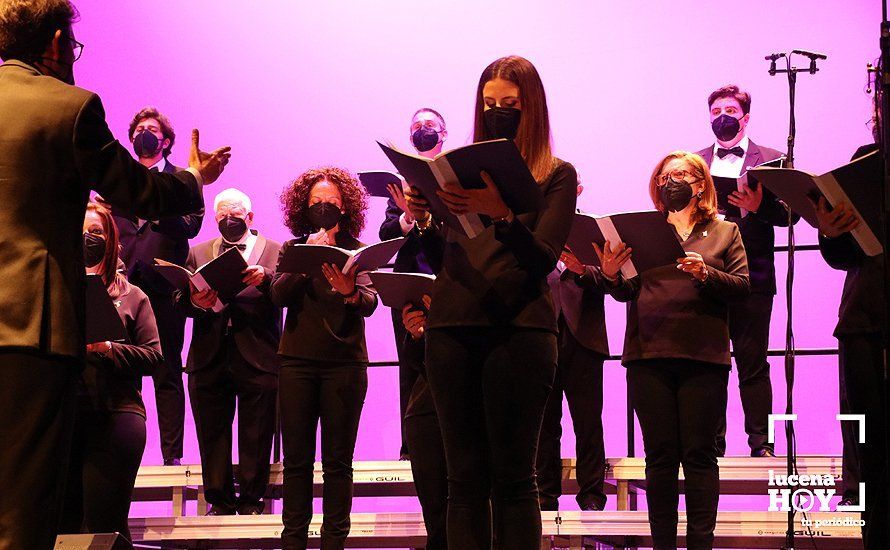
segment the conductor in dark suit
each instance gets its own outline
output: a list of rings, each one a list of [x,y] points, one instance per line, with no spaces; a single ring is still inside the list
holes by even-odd
[[[403,190],[394,185],[390,185],[389,190],[391,197],[388,201],[384,220],[379,231],[381,241],[406,236],[406,241],[397,254],[393,268],[393,272],[421,273],[432,274],[433,271],[421,247],[420,241],[413,230],[415,225],[414,217],[408,208]],[[416,362],[416,358],[423,358],[423,341],[409,338],[403,322],[401,311],[391,310],[392,319],[399,364],[400,416],[402,428],[401,459],[407,458],[407,450],[405,424],[404,420],[411,394],[422,366]],[[418,155],[431,159],[441,152],[447,135],[445,121],[441,114],[429,107],[424,107],[417,110],[412,118],[409,135]]]
[[[609,354],[605,320],[604,297],[606,290],[598,268],[582,265],[574,255],[566,250],[548,279],[558,324],[558,344],[557,367],[553,386],[547,402],[538,446],[536,468],[541,510],[558,511],[558,500],[562,493],[562,467],[560,443],[562,433],[563,393],[568,403],[576,439],[576,473],[579,489],[576,498],[581,510],[603,510],[607,501],[603,488],[606,465],[602,417],[603,397],[603,364]],[[579,183],[578,190],[579,196],[583,186]]]
[[[75,39],[71,25],[76,18],[75,8],[66,0],[13,0],[0,3],[0,78],[0,190],[5,201],[0,213],[0,256],[0,444],[0,477],[3,481],[0,502],[0,550],[42,550],[51,548],[59,525],[62,492],[70,449],[74,415],[74,381],[83,367],[85,354],[84,301],[83,219],[90,188],[148,218],[192,212],[202,208],[201,186],[216,179],[229,158],[228,147],[206,154],[198,151],[198,135],[194,132],[188,170],[175,174],[153,174],[135,161],[110,133],[98,95],[74,86],[73,66],[83,46]]]
[[[214,199],[215,218],[222,236],[199,244],[190,250],[186,265],[192,271],[232,248],[237,248],[248,264],[243,280],[250,285],[217,313],[212,309],[217,300],[216,291],[198,292],[193,286],[190,293],[176,292],[177,306],[195,321],[185,370],[189,375],[189,395],[199,443],[206,500],[212,505],[207,515],[260,514],[264,506],[262,499],[269,481],[270,455],[274,431],[279,363],[277,354],[281,332],[281,310],[270,301],[269,292],[281,245],[250,229],[254,216],[249,197],[237,189],[226,189]],[[232,428],[237,400],[238,412],[239,498],[235,493],[232,459]]]
[[[751,96],[734,85],[728,85],[712,92],[708,99],[712,129],[717,139],[716,143],[697,152],[709,166],[712,176],[741,178],[741,189],[730,196],[729,203],[740,208],[743,217],[726,216],[726,220],[738,225],[747,254],[751,291],[748,298],[729,306],[729,328],[739,381],[739,389],[745,417],[744,426],[752,456],[774,456],[773,445],[768,442],[768,416],[772,411],[772,390],[767,356],[770,320],[776,288],[774,248],[775,240],[774,227],[787,227],[789,220],[787,210],[774,194],[760,185],[749,187],[746,174],[749,168],[783,157],[782,152],[755,144],[745,133],[750,116]],[[725,455],[725,415],[717,440],[719,455]]]
[[[121,242],[121,258],[127,268],[128,280],[142,288],[149,298],[157,320],[164,361],[153,373],[162,456],[165,465],[179,465],[183,452],[183,432],[185,409],[181,354],[183,346],[185,316],[174,308],[173,299],[174,288],[151,267],[155,258],[184,266],[189,250],[189,239],[194,238],[200,230],[205,209],[183,216],[166,216],[153,221],[141,218],[125,208],[112,205],[115,222],[119,229]],[[173,174],[183,169],[173,165],[168,159],[175,141],[175,132],[168,119],[154,107],[145,107],[136,114],[129,125],[128,134],[139,162],[151,170]]]

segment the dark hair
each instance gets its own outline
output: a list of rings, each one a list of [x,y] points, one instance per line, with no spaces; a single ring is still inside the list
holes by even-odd
[[[166,116],[159,112],[157,108],[152,106],[147,106],[140,110],[133,118],[129,125],[128,134],[129,141],[133,142],[133,134],[139,123],[146,119],[153,118],[159,122],[162,134],[165,138],[170,140],[170,144],[163,152],[164,157],[169,156],[175,141],[175,132],[169,120]]]
[[[739,104],[744,114],[748,114],[750,110],[751,98],[750,94],[744,91],[741,91],[737,85],[726,85],[712,92],[708,98],[708,107],[710,108],[716,100],[726,98],[735,99]]]
[[[519,56],[508,56],[496,60],[486,67],[480,77],[476,92],[473,141],[477,142],[492,139],[486,132],[483,115],[485,105],[483,91],[485,84],[491,80],[500,78],[514,83],[519,89],[522,114],[515,142],[535,179],[540,183],[551,174],[556,165],[556,160],[552,153],[548,110],[543,84],[537,71],[531,62]]]
[[[421,113],[428,112],[432,114],[437,117],[440,122],[443,129],[445,129],[446,125],[444,118],[440,113],[433,109],[428,107],[422,107],[415,112],[412,116],[412,120],[417,117],[417,115]]]
[[[42,56],[57,30],[61,30],[64,35],[70,35],[71,25],[79,19],[79,12],[69,0],[3,0],[0,4],[0,56],[3,60],[16,59],[28,62],[33,62]]]
[[[98,273],[112,298],[116,298],[125,293],[128,288],[128,284],[124,275],[118,271],[120,243],[118,229],[110,211],[98,203],[92,202],[87,204],[86,212],[93,211],[99,215],[105,235],[106,243],[105,253],[99,265]]]
[[[312,188],[319,182],[326,181],[338,187],[342,200],[342,209],[346,212],[339,224],[339,229],[357,239],[364,227],[365,215],[368,205],[367,193],[356,177],[345,170],[335,167],[329,166],[309,170],[297,177],[281,194],[281,204],[285,219],[285,223],[295,237],[307,235],[318,230],[310,223],[308,215],[309,201]]]

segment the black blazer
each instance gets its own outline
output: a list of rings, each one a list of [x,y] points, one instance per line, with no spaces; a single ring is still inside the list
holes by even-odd
[[[587,266],[584,275],[578,275],[566,269],[560,273],[557,269],[547,275],[557,319],[562,315],[567,328],[579,344],[592,351],[605,356],[609,355],[604,304],[605,287],[598,269],[592,266]]]
[[[372,315],[378,304],[377,295],[371,286],[367,275],[359,275],[357,283],[360,299],[357,304],[346,304],[342,295],[332,290],[328,281],[300,274],[279,272],[274,275],[271,291],[272,302],[279,306],[288,308],[279,351],[284,365],[308,362],[318,364],[365,365],[368,361],[364,319]],[[338,232],[336,236],[336,246],[353,251],[363,246],[357,239],[345,233]],[[281,255],[289,243],[306,243],[307,235],[284,243]]]
[[[106,123],[101,101],[96,94],[41,74],[36,68],[18,60],[9,60],[0,67],[0,193],[5,203],[0,210],[0,227],[5,228],[0,240],[0,302],[0,348],[26,348],[49,354],[78,357],[84,356],[85,272],[83,262],[82,226],[90,188],[95,190],[111,203],[125,206],[144,218],[186,214],[203,208],[201,189],[191,172],[173,174],[151,173],[133,159],[127,149],[115,140]]]
[[[432,274],[433,271],[427,260],[420,241],[416,233],[412,231],[403,236],[400,220],[402,213],[401,209],[396,205],[394,200],[390,198],[387,203],[384,221],[379,229],[379,237],[382,241],[406,236],[406,241],[397,253],[393,268],[393,272],[423,273]]]
[[[198,212],[182,216],[162,217],[157,222],[147,221],[140,227],[138,217],[122,208],[113,205],[113,216],[120,232],[121,258],[127,268],[128,278],[148,293],[172,295],[174,288],[151,267],[157,258],[184,266],[189,252],[189,239],[196,237],[201,228],[204,212],[202,207]],[[179,172],[183,170],[167,161],[164,170],[167,174]]]
[[[731,222],[716,219],[709,222],[697,224],[689,238],[681,243],[684,250],[700,253],[708,267],[708,276],[704,283],[699,282],[690,275],[677,269],[675,264],[649,270],[629,280],[619,277],[617,283],[607,285],[613,297],[620,301],[629,302],[622,363],[626,365],[635,361],[653,359],[685,359],[730,366],[730,348],[727,304],[745,298],[750,293],[750,287],[745,251],[738,226]]]
[[[750,213],[743,218],[727,217],[728,221],[735,222],[739,227],[747,255],[751,287],[751,293],[776,294],[775,259],[774,255],[775,239],[774,227],[788,227],[788,214],[786,209],[774,194],[764,187],[761,205],[756,213]],[[748,176],[744,173],[751,167],[780,158],[785,155],[774,149],[759,146],[749,139],[749,145],[743,162],[742,177],[744,182]],[[713,145],[697,152],[710,167],[713,158]],[[800,219],[799,215],[794,214],[794,224]]]
[[[247,362],[261,371],[277,373],[279,366],[277,353],[280,342],[281,328],[281,310],[270,300],[270,287],[277,263],[281,245],[258,234],[256,242],[247,263],[262,266],[265,272],[265,280],[258,286],[245,289],[219,313],[194,307],[189,292],[177,291],[174,296],[177,308],[187,315],[194,318],[193,330],[185,371],[191,373],[212,365],[222,347],[227,329],[232,334],[239,351]],[[219,255],[222,237],[195,245],[189,252],[185,266],[192,271]]]
[[[819,235],[820,250],[825,260],[832,268],[847,271],[839,308],[839,320],[834,333],[837,338],[846,335],[869,333],[878,333],[883,329],[884,313],[884,276],[883,255],[871,257],[864,254],[850,233],[831,239]],[[877,145],[871,144],[859,148],[852,159],[860,157],[877,149]]]

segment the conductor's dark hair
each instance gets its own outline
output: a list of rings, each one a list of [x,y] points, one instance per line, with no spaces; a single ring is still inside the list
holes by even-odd
[[[317,230],[310,221],[308,214],[310,196],[313,187],[322,181],[326,181],[336,186],[341,196],[341,206],[345,213],[339,224],[339,230],[357,239],[365,225],[365,213],[368,207],[368,197],[364,187],[360,184],[357,178],[344,169],[329,166],[308,170],[296,178],[283,192],[280,199],[285,223],[295,237],[305,236]]]
[[[750,94],[744,91],[741,91],[737,85],[726,85],[712,92],[708,98],[708,105],[709,109],[717,99],[729,98],[734,99],[739,103],[744,114],[748,114],[750,110],[751,98]]]
[[[139,123],[146,119],[153,118],[157,120],[164,138],[169,139],[170,143],[168,147],[164,149],[163,156],[166,157],[171,153],[173,145],[175,141],[175,132],[168,118],[164,115],[155,107],[151,106],[147,106],[142,109],[134,116],[129,125],[128,132],[129,141],[133,142],[134,138],[134,132]]]
[[[52,40],[56,31],[61,30],[64,35],[70,35],[71,25],[79,19],[79,12],[69,0],[3,0],[0,4],[0,57],[4,60],[17,59],[28,62],[33,62],[41,57]]]
[[[418,116],[416,115],[427,112],[430,113],[436,117],[439,121],[442,128],[445,129],[446,125],[444,117],[437,111],[431,108],[427,107],[422,107],[415,112],[412,116],[412,120]]]

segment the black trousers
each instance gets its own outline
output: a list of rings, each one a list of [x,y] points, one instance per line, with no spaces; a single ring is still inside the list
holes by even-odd
[[[4,350],[0,354],[0,464],[0,550],[48,550],[53,548],[60,522],[64,489],[74,423],[74,382],[81,366],[75,360]]]
[[[411,457],[411,467],[418,498],[421,505],[427,536],[426,550],[445,550],[447,546],[447,535],[446,522],[448,487],[445,454],[439,422],[435,412],[413,415],[410,410],[404,419],[405,432],[407,439],[407,447]],[[425,408],[431,405],[432,397],[430,391],[419,386],[428,386],[424,377],[418,377],[413,395],[422,395],[423,403],[417,403]]]
[[[752,454],[759,449],[773,450],[774,445],[768,442],[768,417],[772,410],[772,389],[770,377],[770,366],[767,359],[770,322],[774,296],[769,294],[755,293],[742,302],[729,305],[729,328],[738,376],[740,397],[744,413],[744,429],[748,436],[748,444]],[[724,456],[726,448],[726,411],[721,414],[721,424],[717,439],[719,455]]]
[[[557,367],[552,390],[548,398],[543,420],[537,455],[537,478],[541,510],[558,511],[558,500],[562,493],[562,466],[560,441],[562,433],[563,392],[568,402],[576,438],[576,470],[579,489],[576,499],[581,509],[593,505],[601,509],[605,507],[606,497],[603,488],[606,464],[602,418],[603,398],[603,370],[604,356],[581,346],[567,328],[561,327]]]
[[[138,414],[127,412],[113,413],[80,410],[77,414],[71,458],[68,470],[62,526],[60,533],[100,533],[119,532],[129,540],[128,518],[133,489],[146,443],[145,418]]]
[[[420,365],[416,364],[416,360],[423,357],[423,352],[417,353],[416,350],[406,349],[407,348],[424,346],[423,340],[415,340],[409,337],[402,321],[401,311],[391,309],[393,328],[399,365],[399,397],[401,428],[401,440],[400,455],[408,454],[406,426],[404,420],[410,395],[420,372]]]
[[[673,549],[677,547],[678,504],[679,498],[678,476],[680,463],[684,468],[687,521],[687,547],[695,550],[712,548],[719,495],[719,472],[715,439],[726,404],[729,369],[724,366],[685,360],[652,360],[631,363],[626,370],[629,395],[641,426],[646,458],[646,492],[650,527],[655,549]]]
[[[880,333],[848,335],[839,338],[839,353],[841,369],[843,373],[846,398],[850,413],[866,415],[865,444],[859,444],[856,437],[858,449],[858,462],[861,480],[865,485],[865,511],[861,514],[865,524],[863,528],[863,540],[866,550],[890,548],[890,513],[888,507],[888,475],[886,464],[888,450],[886,444],[887,428],[884,417],[887,405],[887,397],[884,393],[882,374],[883,364]]]
[[[152,375],[154,386],[162,455],[164,460],[179,459],[183,457],[183,442],[185,411],[185,396],[184,392],[181,354],[183,349],[185,316],[175,309],[172,295],[146,291],[156,318],[160,341],[164,360],[156,369]]]
[[[316,433],[320,421],[321,428],[321,460],[324,479],[323,496],[323,522],[321,532],[321,548],[327,550],[342,549],[350,528],[350,515],[353,495],[352,464],[360,416],[367,390],[367,367],[351,365],[333,366],[319,365],[283,366],[279,375],[280,411],[284,457],[284,492],[282,544],[285,550],[305,549],[308,541],[308,527],[312,518],[313,490],[313,469],[316,453]]]
[[[448,548],[470,550],[491,548],[492,536],[496,537],[499,547],[519,550],[538,549],[541,543],[541,523],[535,474],[535,458],[542,418],[556,368],[556,336],[548,331],[482,327],[433,328],[427,331],[427,372],[441,428],[447,461],[449,495],[447,525]],[[497,509],[492,530],[492,508]]]
[[[264,496],[268,485],[270,469],[270,457],[275,427],[278,378],[276,374],[257,369],[244,359],[232,336],[226,336],[219,352],[212,364],[189,374],[188,382],[190,399],[200,450],[205,497],[208,503],[232,512],[241,504],[258,504]],[[232,427],[237,403],[238,415],[238,482],[240,497],[236,497],[233,476],[232,453]]]

